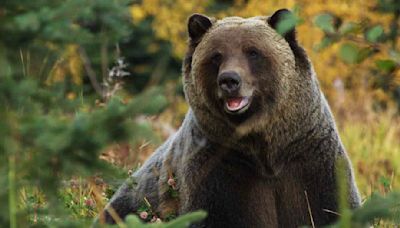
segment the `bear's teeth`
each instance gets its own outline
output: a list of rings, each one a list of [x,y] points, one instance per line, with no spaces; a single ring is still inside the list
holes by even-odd
[[[231,98],[227,100],[226,104],[229,111],[236,111],[241,109],[247,105],[249,99],[240,97],[238,98]]]

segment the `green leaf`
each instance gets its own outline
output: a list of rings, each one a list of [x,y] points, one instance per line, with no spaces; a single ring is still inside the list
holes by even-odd
[[[356,63],[360,63],[366,59],[367,57],[371,56],[374,52],[371,48],[367,47],[365,48],[359,49],[358,55],[357,58]]]
[[[356,45],[352,43],[346,43],[341,46],[339,54],[342,60],[347,63],[352,64],[357,64],[362,62],[373,54],[375,53],[373,49],[369,48],[370,47],[361,48]]]
[[[395,69],[396,65],[396,63],[392,60],[388,59],[386,60],[378,60],[375,62],[376,66],[378,69],[386,72],[390,72]]]
[[[324,49],[329,46],[335,42],[335,40],[334,40],[330,37],[324,37],[321,41],[321,42],[314,46],[314,50],[316,51],[320,51]]]
[[[352,22],[347,22],[343,24],[339,29],[340,34],[342,35],[346,35],[351,33],[355,33],[359,28],[359,27],[356,23]]]
[[[342,45],[340,49],[339,54],[341,58],[344,62],[352,64],[357,63],[358,59],[359,52],[359,48],[355,45],[350,43],[346,43]]]
[[[129,215],[128,215],[125,220],[126,221],[126,225],[129,227],[133,228],[135,227],[139,227],[143,226],[143,225],[140,220],[136,215],[131,215],[133,214]]]
[[[284,35],[291,30],[296,26],[298,22],[298,18],[292,13],[286,13],[288,14],[284,14],[282,19],[278,22],[277,27],[276,29],[279,34]]]
[[[325,32],[330,33],[334,33],[335,31],[333,24],[334,20],[333,16],[330,14],[325,13],[323,14],[317,15],[314,19],[314,24]]]
[[[198,211],[183,215],[165,224],[165,228],[185,228],[189,226],[190,224],[201,221],[202,220],[207,217],[207,213],[203,211]]]
[[[366,33],[366,39],[371,42],[377,42],[382,36],[384,31],[382,26],[380,24],[369,29]]]

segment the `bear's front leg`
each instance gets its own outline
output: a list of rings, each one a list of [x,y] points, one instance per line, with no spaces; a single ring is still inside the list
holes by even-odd
[[[159,203],[158,194],[158,183],[159,177],[155,161],[154,163],[151,158],[148,162],[131,176],[125,182],[118,190],[111,199],[103,211],[96,220],[94,224],[103,223],[112,224],[116,223],[116,220],[123,220],[129,214],[139,214],[138,210],[141,206],[146,205],[151,208],[148,209],[154,212],[157,208]]]

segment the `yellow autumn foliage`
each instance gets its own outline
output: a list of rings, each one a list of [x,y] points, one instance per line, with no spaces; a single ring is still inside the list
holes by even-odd
[[[50,84],[65,81],[66,77],[71,77],[71,82],[77,85],[82,85],[82,76],[83,64],[79,55],[78,50],[78,45],[72,44],[66,47],[62,55],[58,61],[54,65],[49,75],[49,77],[46,81],[47,84]]]
[[[389,28],[392,17],[390,14],[380,14],[371,10],[376,3],[375,1],[354,0],[283,0],[279,1],[251,0],[235,0],[232,6],[225,10],[214,13],[209,13],[208,10],[214,2],[202,0],[201,1],[183,0],[172,1],[168,0],[144,0],[138,5],[133,5],[131,10],[133,19],[136,21],[143,19],[148,16],[154,18],[152,26],[157,37],[171,42],[173,46],[173,50],[176,57],[183,58],[186,49],[187,33],[187,18],[193,13],[204,13],[212,17],[219,18],[236,15],[234,16],[249,17],[259,15],[270,15],[278,9],[283,8],[293,9],[298,7],[299,17],[304,21],[297,28],[298,40],[306,50],[313,63],[322,86],[328,97],[335,97],[337,92],[333,86],[335,80],[340,80],[352,83],[348,86],[352,88],[351,92],[358,93],[362,96],[370,87],[368,79],[370,75],[370,67],[375,65],[375,60],[388,58],[390,48],[385,44],[380,44],[380,52],[372,57],[367,59],[360,64],[352,65],[345,64],[338,56],[339,50],[342,42],[336,43],[319,52],[315,51],[315,47],[323,38],[323,32],[313,24],[314,19],[316,15],[327,12],[331,13],[350,22],[360,23],[367,22],[373,25],[377,24],[382,25],[386,32]],[[395,75],[397,79],[393,80],[396,86],[400,85],[398,73]],[[363,37],[355,37],[361,39]]]

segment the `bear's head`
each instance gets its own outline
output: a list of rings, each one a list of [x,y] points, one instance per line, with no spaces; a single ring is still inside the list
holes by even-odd
[[[306,122],[312,110],[318,106],[319,100],[319,87],[314,75],[312,67],[304,51],[297,43],[294,28],[282,36],[277,32],[276,28],[280,20],[291,13],[285,9],[279,10],[269,17],[255,17],[251,18],[229,17],[220,20],[216,20],[200,14],[194,14],[188,19],[189,48],[183,64],[184,86],[185,94],[195,117],[201,128],[206,132],[215,137],[223,135],[236,138],[259,132],[270,132],[271,136],[275,134],[290,134],[285,129],[300,129],[299,122]]]

